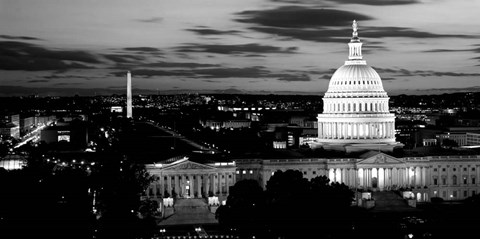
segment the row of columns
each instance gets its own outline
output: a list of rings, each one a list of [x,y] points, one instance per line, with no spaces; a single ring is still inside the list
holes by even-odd
[[[216,195],[229,194],[229,187],[234,185],[235,181],[235,172],[226,172],[224,173],[196,174],[168,174],[160,175],[159,180],[155,181],[152,186],[154,189],[154,194],[158,196],[158,192],[163,195],[166,190],[171,196],[174,191],[178,197],[190,197],[188,198],[207,196],[211,192]],[[150,196],[155,196],[153,195],[147,195]]]
[[[428,176],[428,167],[412,167],[398,168],[394,167],[390,168],[361,168],[357,169],[347,168],[330,168],[328,178],[333,182],[343,183],[351,187],[357,187],[370,188],[375,186],[381,189],[394,186],[403,187],[409,187],[426,186],[431,183]],[[376,177],[376,186],[374,181]]]
[[[355,123],[333,122],[320,122],[318,127],[319,129],[319,138],[326,139],[374,139],[393,138],[395,134],[394,122],[386,122],[364,123]]]
[[[358,102],[336,103],[326,103],[324,108],[324,112],[327,113],[334,113],[357,112],[364,112],[362,111],[371,112],[388,112],[388,101],[377,101],[375,102],[369,102],[371,103],[363,102]]]

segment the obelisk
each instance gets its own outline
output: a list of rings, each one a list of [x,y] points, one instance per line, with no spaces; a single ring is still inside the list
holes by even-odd
[[[127,73],[127,109],[127,113],[126,117],[128,118],[132,118],[132,96],[131,79],[131,74],[129,70]]]

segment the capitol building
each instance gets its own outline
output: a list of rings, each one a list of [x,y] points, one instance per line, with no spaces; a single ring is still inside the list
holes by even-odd
[[[389,112],[389,98],[383,88],[381,79],[377,72],[367,64],[362,55],[362,44],[358,36],[356,20],[353,23],[353,32],[351,40],[348,44],[349,50],[349,56],[344,65],[337,69],[331,78],[328,89],[323,99],[324,107],[323,113],[318,115],[318,146],[328,149],[350,152],[373,150],[392,152],[395,147],[401,147],[402,144],[395,142],[395,115]]]
[[[226,199],[230,187],[240,180],[249,179],[255,180],[264,188],[273,174],[278,171],[297,170],[303,173],[304,178],[310,179],[320,176],[327,176],[331,182],[343,183],[353,190],[384,191],[407,189],[411,191],[411,196],[419,202],[426,202],[435,196],[447,200],[460,200],[480,193],[480,155],[436,155],[413,157],[396,157],[389,154],[396,148],[402,148],[402,144],[395,140],[395,115],[389,112],[389,98],[383,87],[381,79],[377,72],[367,64],[362,55],[362,44],[358,36],[357,23],[353,21],[353,36],[348,44],[349,50],[348,60],[333,74],[324,97],[324,112],[318,115],[318,138],[316,144],[311,147],[344,152],[344,156],[334,158],[328,157],[291,157],[265,158],[261,156],[251,158],[229,159],[225,162],[207,163],[186,158],[179,160],[147,165],[147,170],[157,178],[147,193],[146,197],[156,197],[166,190],[175,192],[186,197],[200,197],[206,194],[214,194],[222,200]]]

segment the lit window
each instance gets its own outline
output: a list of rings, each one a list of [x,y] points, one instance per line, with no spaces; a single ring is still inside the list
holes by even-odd
[[[253,170],[250,170],[249,173],[252,174],[253,174]]]
[[[240,171],[238,170],[237,169],[236,174],[240,174]]]
[[[243,169],[242,174],[246,174],[246,170],[244,170]]]

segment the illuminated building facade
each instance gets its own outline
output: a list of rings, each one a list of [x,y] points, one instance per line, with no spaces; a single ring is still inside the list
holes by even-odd
[[[395,115],[389,112],[389,98],[383,88],[381,79],[377,72],[366,63],[362,56],[362,43],[358,37],[357,24],[354,20],[353,25],[353,35],[349,45],[349,58],[332,76],[328,89],[323,99],[324,105],[323,113],[318,115],[318,138],[317,142],[324,148],[350,152],[372,150],[391,151],[396,147],[401,147],[401,145],[395,141]]]
[[[146,168],[150,174],[154,176],[155,180],[150,186],[145,195],[150,198],[160,198],[164,195],[175,195],[182,198],[201,198],[212,194],[216,196],[225,197],[229,192],[229,187],[234,185],[236,181],[235,168],[235,162],[223,162],[201,163],[190,160],[186,157],[166,162],[146,165]]]
[[[370,151],[357,158],[310,158],[266,159],[244,159],[236,161],[236,177],[237,181],[245,179],[255,179],[264,189],[270,177],[277,171],[296,170],[303,172],[304,178],[310,179],[320,176],[327,176],[333,182],[344,183],[352,189],[370,190],[377,191],[405,189],[410,189],[418,201],[429,201],[433,197],[439,197],[445,200],[460,200],[480,193],[480,155],[470,155],[411,157],[397,158],[381,152]]]

